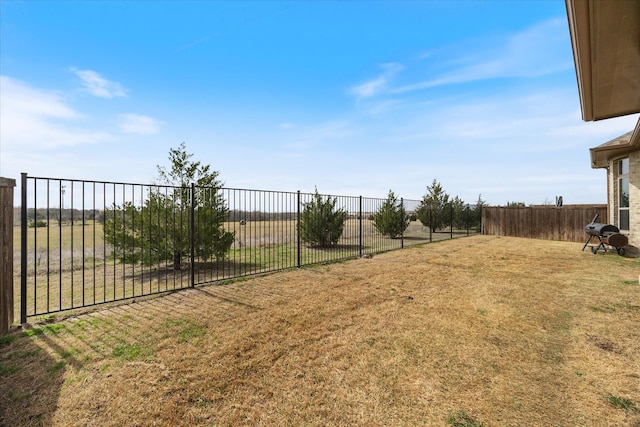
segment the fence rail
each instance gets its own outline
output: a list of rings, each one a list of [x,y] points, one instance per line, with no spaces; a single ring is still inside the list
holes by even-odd
[[[559,208],[551,206],[511,207],[484,207],[482,211],[482,221],[483,235],[495,235],[575,242],[584,242],[587,238],[584,228],[588,223],[592,221],[595,215],[599,215],[599,222],[607,222],[607,205],[569,205]]]
[[[346,259],[402,248],[406,246],[470,235],[480,232],[480,211],[471,205],[423,206],[419,200],[399,200],[403,218],[412,219],[401,233],[393,238],[380,232],[373,218],[388,199],[353,196],[320,195],[309,193],[223,188],[176,187],[163,185],[32,177],[23,174],[21,182],[20,241],[20,316],[22,324],[29,317],[166,292],[239,277]],[[336,243],[322,247],[306,242],[300,231],[304,211],[318,196],[323,200],[333,200],[336,209],[344,212],[344,223]]]

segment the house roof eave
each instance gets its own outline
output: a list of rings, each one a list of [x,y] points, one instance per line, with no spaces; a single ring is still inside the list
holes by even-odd
[[[565,0],[580,100],[582,117],[586,121],[592,121],[632,114],[640,112],[640,50],[637,42],[640,38],[640,2],[632,1]]]
[[[593,168],[607,168],[609,161],[613,158],[618,157],[631,152],[640,150],[640,117],[634,130],[613,140],[596,147],[590,149],[591,164]],[[617,141],[617,139],[628,136],[629,140]],[[612,145],[611,142],[617,142]]]

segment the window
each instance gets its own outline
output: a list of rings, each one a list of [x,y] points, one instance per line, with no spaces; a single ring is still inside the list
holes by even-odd
[[[629,230],[629,158],[618,160],[618,227],[622,230]]]

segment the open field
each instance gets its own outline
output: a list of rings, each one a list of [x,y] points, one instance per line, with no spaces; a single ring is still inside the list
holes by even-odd
[[[476,236],[384,253],[370,258],[283,272],[178,292],[146,301],[107,308],[70,318],[48,318],[0,339],[0,425],[107,426],[133,425],[220,426],[254,425],[481,426],[640,426],[640,260],[580,251],[582,244],[484,236]]]
[[[66,222],[59,228],[55,222],[49,227],[27,228],[27,235],[28,246],[38,251],[42,251],[48,248],[53,251],[72,247],[79,248],[83,247],[100,251],[105,244],[103,237],[103,223],[86,220],[84,225],[77,223],[72,226]],[[250,246],[260,246],[295,242],[297,237],[295,220],[286,220],[266,221],[250,221],[241,226],[238,222],[230,222],[224,223],[224,230],[235,232],[236,236],[235,246],[239,247]],[[428,227],[423,226],[419,221],[412,221],[405,232],[405,237],[410,241],[417,240],[422,242],[428,241],[430,237]],[[357,237],[359,223],[358,219],[348,219],[345,223],[345,239],[353,239]],[[363,237],[367,240],[378,235],[371,220],[365,219],[363,223]],[[14,227],[13,246],[17,252],[20,247],[20,227]],[[432,240],[440,240],[449,238],[449,227],[445,230],[432,234]],[[466,235],[466,230],[454,230],[454,234],[461,235]],[[469,230],[469,234],[476,234],[476,230]]]

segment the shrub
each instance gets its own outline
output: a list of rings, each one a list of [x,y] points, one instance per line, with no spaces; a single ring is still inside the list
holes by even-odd
[[[416,212],[417,217],[423,225],[431,228],[431,230],[436,231],[445,227],[451,223],[451,205],[449,201],[449,196],[443,189],[441,185],[434,179],[431,185],[426,187],[428,192],[423,198]]]
[[[372,220],[377,231],[383,235],[388,236],[393,239],[401,236],[408,226],[410,221],[410,217],[406,215],[402,204],[394,193],[390,190],[387,199],[376,213],[372,215]]]
[[[47,222],[42,220],[32,220],[27,222],[27,224],[29,228],[34,228],[45,227],[47,226]]]
[[[210,170],[210,166],[191,161],[192,154],[187,153],[184,143],[177,149],[171,149],[169,157],[171,164],[171,170],[158,166],[161,181],[174,187],[169,190],[160,186],[150,189],[141,207],[129,202],[105,210],[105,241],[114,247],[114,257],[124,263],[151,265],[164,261],[173,261],[174,268],[178,270],[182,268],[182,258],[189,254],[192,235],[194,255],[202,260],[214,259],[218,261],[223,259],[233,243],[235,234],[224,230],[224,223],[228,217],[228,209],[221,190],[222,184],[217,178],[219,172]],[[192,225],[190,218],[192,212],[195,217]]]
[[[325,201],[316,189],[312,201],[304,204],[304,209],[301,214],[300,223],[300,233],[302,241],[310,246],[319,247],[327,247],[336,245],[342,234],[347,213],[344,209],[335,209],[337,198],[327,197]]]

